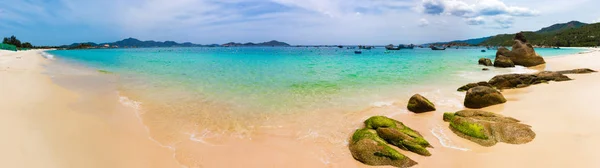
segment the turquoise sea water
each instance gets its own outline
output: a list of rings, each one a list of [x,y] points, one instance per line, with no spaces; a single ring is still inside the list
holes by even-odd
[[[195,125],[214,125],[226,119],[235,122],[229,129],[244,129],[259,122],[263,125],[265,121],[273,122],[272,115],[284,115],[331,109],[342,111],[355,111],[368,106],[375,102],[401,97],[409,97],[414,89],[424,86],[448,86],[450,91],[465,83],[481,79],[472,76],[491,74],[481,71],[482,66],[476,65],[479,57],[495,58],[495,50],[481,52],[481,48],[465,49],[448,49],[444,51],[433,51],[428,49],[401,50],[388,53],[383,49],[364,50],[362,54],[354,54],[354,50],[331,48],[260,47],[238,48],[231,48],[158,48],[124,49],[62,50],[48,51],[58,61],[85,66],[91,69],[109,71],[120,78],[117,82],[120,92],[133,99],[141,102],[146,110],[146,119],[151,122],[188,123]],[[539,54],[546,57],[576,53],[584,50],[579,49],[535,49]],[[178,126],[167,125],[174,128],[157,128],[165,131],[181,129],[186,124]],[[492,73],[511,72],[493,69]]]
[[[252,47],[250,48],[160,48],[126,49],[66,50],[49,51],[62,61],[84,65],[95,69],[109,71],[130,78],[134,78],[136,82],[123,80],[123,89],[149,88],[168,88],[179,89],[190,94],[201,95],[203,99],[219,102],[234,102],[239,109],[264,112],[275,111],[291,111],[298,109],[331,105],[323,102],[356,96],[370,96],[364,94],[384,94],[387,87],[394,88],[407,87],[439,81],[448,81],[457,80],[449,74],[479,68],[476,62],[479,57],[493,58],[496,51],[480,52],[481,49],[449,49],[445,51],[434,51],[426,49],[402,50],[384,54],[384,49],[364,50],[362,54],[354,54],[353,50],[333,48],[302,48],[288,47],[284,48],[272,47],[260,48]],[[577,49],[536,49],[539,54],[547,57],[581,52]]]

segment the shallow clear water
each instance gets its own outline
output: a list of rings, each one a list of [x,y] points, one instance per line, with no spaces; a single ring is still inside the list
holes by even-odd
[[[386,89],[407,87],[437,81],[450,81],[455,80],[450,74],[476,68],[476,60],[481,57],[494,58],[495,51],[480,52],[481,49],[449,49],[445,51],[434,51],[427,49],[404,50],[387,53],[382,49],[366,50],[361,54],[354,54],[353,50],[330,48],[281,48],[273,47],[259,48],[161,48],[82,50],[64,50],[50,51],[49,53],[65,61],[81,64],[100,70],[106,70],[134,80],[123,80],[123,89],[157,88],[178,89],[189,94],[199,95],[208,100],[233,104],[238,110],[249,111],[272,112],[293,111],[297,109],[316,108],[350,100],[357,96],[367,97],[385,93]],[[551,56],[581,52],[576,49],[536,49],[539,54],[545,56]]]

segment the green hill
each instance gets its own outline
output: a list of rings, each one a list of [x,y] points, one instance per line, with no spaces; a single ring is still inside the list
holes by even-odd
[[[574,29],[579,28],[588,24],[577,21],[570,21],[572,22],[565,23],[555,24],[551,26],[543,28],[535,33],[552,33],[566,30],[570,29]]]
[[[536,32],[523,32],[530,44],[540,46],[550,46],[573,47],[588,47],[600,45],[600,23],[580,25],[578,28],[576,22],[570,22],[565,24],[559,24],[548,27]],[[511,46],[513,43],[513,38],[516,34],[502,34],[491,37],[478,45],[493,46]]]

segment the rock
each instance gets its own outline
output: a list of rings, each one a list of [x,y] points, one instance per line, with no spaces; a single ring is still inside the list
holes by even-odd
[[[521,41],[517,40],[515,40],[515,42],[512,47],[511,55],[509,57],[514,63],[516,65],[521,65],[527,67],[535,66],[537,65],[544,64],[545,62],[543,58],[537,54],[531,45]]]
[[[534,74],[514,74],[498,75],[492,78],[489,82],[489,84],[498,89],[507,89],[519,87],[520,88],[535,84],[546,83],[549,81],[567,81],[571,79],[564,75],[557,72],[544,71]]]
[[[541,81],[566,81],[573,80],[568,77],[562,74],[557,72],[547,71],[544,71],[534,74],[535,78],[534,80],[535,80],[533,84],[542,83]]]
[[[501,93],[494,89],[490,87],[482,86],[478,86],[468,90],[464,101],[464,106],[469,108],[473,108],[477,109],[486,107],[498,104],[501,104],[506,102],[506,100]]]
[[[517,40],[518,40],[524,43],[527,43],[527,41],[525,37],[522,32],[520,32],[516,34],[514,39]]]
[[[416,113],[421,113],[425,112],[434,111],[436,110],[435,105],[432,103],[427,99],[421,95],[419,94],[414,94],[410,99],[407,106],[408,110],[409,110]]]
[[[510,58],[506,57],[502,55],[497,55],[493,65],[495,66],[493,67],[503,67],[501,68],[510,67],[515,67],[515,65]]]
[[[512,51],[508,50],[507,48],[501,47],[498,50],[496,54],[497,60],[499,56],[503,56],[507,57],[516,65],[520,65],[528,67],[538,65],[546,63],[543,58],[537,54],[531,45],[527,43],[527,41],[522,33],[515,35],[514,43],[512,47]]]
[[[482,71],[489,71],[489,69],[487,68],[482,68]]]
[[[519,120],[509,117],[505,117],[501,115],[489,112],[478,110],[464,110],[454,113],[445,113],[443,116],[444,121],[450,122],[450,129],[459,136],[484,146],[493,146],[498,142],[502,142],[512,144],[522,144],[530,142],[534,139],[536,135],[529,125],[521,124]]]
[[[401,149],[411,151],[424,156],[431,156],[430,152],[425,148],[432,147],[422,136],[419,132],[413,130],[402,123],[396,120],[383,116],[375,116],[366,120],[365,123],[366,128],[376,130],[378,136],[385,140],[385,141],[398,147]]]
[[[565,74],[581,74],[597,72],[597,71],[586,68],[582,68],[580,69],[566,70],[560,71],[556,71],[559,73],[564,75]]]
[[[478,62],[479,64],[480,65],[491,66],[493,65],[491,60],[488,58],[480,58]]]
[[[525,74],[506,74],[504,75],[498,75],[489,80],[489,84],[498,89],[505,89],[514,88],[521,84],[530,85],[533,83],[535,77],[533,75]]]
[[[488,83],[489,82],[481,81],[483,82],[474,83],[470,83],[461,87],[456,90],[459,91],[467,91],[472,88],[475,87],[480,86],[484,86],[491,87],[493,86]]]
[[[365,164],[375,166],[379,166],[388,165],[403,168],[410,167],[415,165],[418,163],[400,153],[396,150],[391,147],[381,138],[377,134],[374,130],[366,128],[356,130],[352,137],[351,142],[349,145],[349,148],[353,157],[357,160]]]

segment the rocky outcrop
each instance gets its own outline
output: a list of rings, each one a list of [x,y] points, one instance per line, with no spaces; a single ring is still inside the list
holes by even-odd
[[[387,165],[398,167],[410,167],[417,164],[416,162],[402,154],[393,148],[389,146],[390,144],[396,146],[401,149],[411,151],[424,156],[429,156],[432,154],[425,148],[432,147],[422,136],[419,132],[415,131],[398,121],[384,116],[374,116],[364,121],[365,128],[356,130],[351,139],[349,147],[353,157],[357,160],[368,165],[376,166]]]
[[[488,82],[482,81],[483,82],[474,83],[470,83],[461,87],[456,90],[458,91],[467,91],[472,88],[479,86],[483,86],[492,87]]]
[[[396,150],[389,146],[383,139],[379,137],[375,131],[371,129],[364,128],[358,130],[353,134],[351,142],[349,145],[349,148],[353,157],[357,160],[365,164],[373,166],[379,166],[388,165],[403,168],[410,167],[415,165],[418,163],[400,153]]]
[[[503,47],[499,48],[496,54],[496,58],[498,59],[498,56],[502,56],[507,57],[516,65],[521,65],[527,67],[539,65],[545,63],[544,59],[535,52],[532,45],[527,43],[527,41],[522,33],[518,33],[515,37],[513,46],[511,51]]]
[[[425,112],[434,111],[436,110],[435,105],[432,103],[427,99],[421,95],[419,94],[414,94],[410,99],[407,106],[408,110],[409,110],[416,113],[421,113]]]
[[[465,97],[464,104],[465,107],[477,109],[499,104],[505,103],[507,101],[501,93],[495,89],[485,86],[478,86],[472,88],[468,90]]]
[[[525,87],[536,84],[545,83],[549,81],[567,81],[571,79],[564,75],[557,72],[545,71],[534,74],[514,74],[498,75],[489,80],[489,84],[498,89],[503,89],[518,88]]]
[[[498,142],[502,142],[512,144],[522,144],[530,142],[534,139],[536,135],[529,125],[522,124],[519,120],[509,117],[505,117],[501,115],[489,112],[478,110],[463,110],[455,113],[445,113],[443,116],[443,120],[450,123],[449,127],[453,132],[459,136],[484,146],[493,146]]]
[[[503,67],[501,68],[510,67],[515,67],[515,65],[510,58],[506,57],[502,55],[498,55],[495,60],[493,66],[496,67]]]
[[[564,75],[565,74],[579,74],[592,73],[597,72],[597,71],[586,68],[579,68],[581,69],[566,70],[560,71],[558,71],[556,72]]]
[[[488,58],[480,58],[478,61],[479,65],[491,66],[493,65],[491,60]]]

